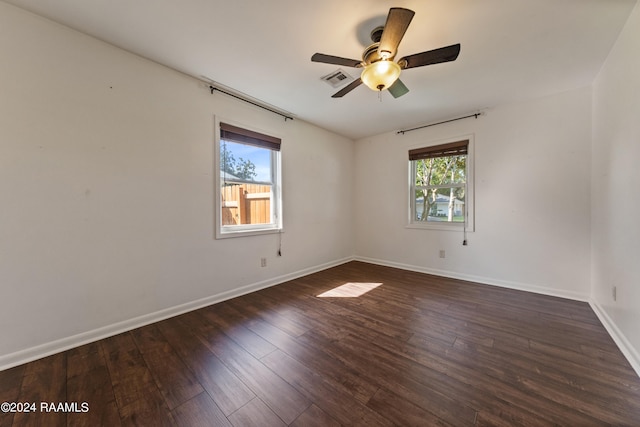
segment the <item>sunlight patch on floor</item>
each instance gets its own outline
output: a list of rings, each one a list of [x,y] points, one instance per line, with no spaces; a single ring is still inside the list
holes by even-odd
[[[348,298],[359,297],[382,285],[382,283],[349,282],[325,292],[324,292],[316,296],[322,298],[329,297]]]

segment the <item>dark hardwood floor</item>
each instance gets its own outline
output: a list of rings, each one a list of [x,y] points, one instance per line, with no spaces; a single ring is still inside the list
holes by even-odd
[[[1,372],[0,402],[36,402],[37,412],[0,413],[0,426],[116,426],[120,425],[177,426],[413,426],[452,425],[545,426],[640,425],[640,380],[586,303],[460,281],[356,262],[350,263]],[[41,411],[40,402],[79,404],[70,411]]]

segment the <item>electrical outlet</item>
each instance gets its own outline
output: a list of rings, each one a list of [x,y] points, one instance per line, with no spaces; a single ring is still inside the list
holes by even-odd
[[[262,259],[261,257],[261,267],[266,267],[267,265],[267,259],[263,257]]]
[[[439,250],[439,258],[445,258],[445,250]]]
[[[617,299],[617,288],[618,287],[614,286],[612,288],[612,293],[613,301],[616,301]]]

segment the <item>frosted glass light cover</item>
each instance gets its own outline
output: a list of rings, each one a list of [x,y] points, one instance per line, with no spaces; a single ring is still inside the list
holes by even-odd
[[[382,60],[373,63],[365,67],[361,75],[362,80],[370,89],[377,91],[387,89],[397,80],[400,74],[401,70],[400,66],[395,62],[386,60]]]

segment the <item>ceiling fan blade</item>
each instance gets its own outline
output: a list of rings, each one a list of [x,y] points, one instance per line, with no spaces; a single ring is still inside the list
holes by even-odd
[[[315,53],[311,58],[311,62],[317,62],[338,65],[346,66],[351,67],[361,67],[361,60],[357,60],[353,59],[338,57],[339,56],[328,55],[320,53]]]
[[[397,98],[404,95],[409,92],[409,90],[400,79],[397,79],[388,89],[389,93],[395,98]]]
[[[362,82],[361,78],[358,78],[343,88],[339,91],[332,95],[332,98],[340,98],[342,97],[363,83]]]
[[[378,52],[379,56],[388,58],[392,58],[396,55],[398,46],[402,39],[415,13],[414,11],[402,8],[390,8],[380,41]]]
[[[449,46],[411,55],[401,58],[398,62],[401,68],[405,69],[418,67],[440,63],[452,61],[456,60],[460,51],[460,44],[457,44]]]

